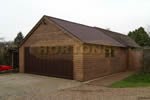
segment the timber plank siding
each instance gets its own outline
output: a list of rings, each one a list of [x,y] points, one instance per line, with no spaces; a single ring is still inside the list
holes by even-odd
[[[73,56],[72,47],[70,48],[70,52],[66,54],[67,53],[61,54],[52,54],[41,56],[32,54],[31,49],[32,48],[26,47],[25,50],[25,73],[29,73],[34,74],[50,76],[55,77],[62,78],[73,79]],[[40,48],[36,48],[37,50]]]

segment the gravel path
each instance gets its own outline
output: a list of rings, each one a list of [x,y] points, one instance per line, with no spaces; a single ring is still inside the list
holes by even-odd
[[[49,77],[37,75],[27,74],[23,74],[19,73],[17,74],[0,74],[0,100],[43,100],[42,98],[48,93],[52,93],[50,92],[55,91],[67,88],[78,86],[82,83],[73,80],[69,80],[58,78]]]
[[[146,88],[109,88],[98,86],[89,85],[86,85],[82,86],[75,88],[68,89],[60,91],[56,93],[51,94],[51,97],[53,97],[53,100],[150,100],[150,87]]]
[[[108,85],[112,84],[112,83],[120,80],[123,79],[128,76],[134,73],[135,72],[124,72],[120,73],[104,77],[91,81],[87,82],[88,83],[81,86],[73,88],[66,89],[59,91],[58,91],[55,93],[51,93],[51,96],[52,100],[150,100],[150,87],[131,88],[107,88]]]
[[[116,74],[109,76],[101,78],[95,80],[80,84],[73,81],[71,84],[76,84],[76,86],[71,88],[67,88],[55,91],[50,91],[52,87],[50,83],[49,85],[44,82],[46,80],[51,83],[52,80],[51,81],[44,77],[40,76],[39,75],[37,79],[37,76],[32,77],[26,76],[26,78],[22,79],[19,78],[17,79],[13,79],[13,75],[6,75],[4,79],[4,77],[0,76],[0,100],[150,100],[150,87],[132,88],[107,88],[106,86],[110,85],[112,82],[117,81],[126,77],[131,74],[133,73],[131,72],[124,72],[122,73]],[[9,85],[13,83],[12,82],[14,82],[20,85],[20,86]],[[5,85],[1,86],[1,85],[5,79],[5,82],[6,80]],[[42,83],[38,81],[42,81],[45,83],[37,85],[39,84],[36,83]],[[33,84],[30,85],[26,85],[29,83],[31,83],[31,79]],[[9,93],[6,93],[6,90],[9,90]],[[8,79],[5,78],[7,77],[12,77]],[[30,79],[30,81],[25,81],[28,79]],[[66,79],[65,82],[68,82]],[[54,77],[54,79],[52,78],[54,81],[55,79]],[[19,79],[21,80],[19,81],[18,79]],[[35,82],[36,85],[34,85]],[[70,85],[70,80],[69,83]],[[19,84],[22,83],[21,85]],[[24,83],[23,81],[24,79]]]

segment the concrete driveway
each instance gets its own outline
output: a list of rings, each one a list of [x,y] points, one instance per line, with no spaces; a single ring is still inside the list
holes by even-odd
[[[79,86],[81,83],[74,80],[70,80],[58,78],[42,76],[38,75],[28,74],[19,73],[15,74],[0,74],[0,100],[21,100],[21,98],[26,98],[26,100],[31,100],[33,99],[27,97],[35,97],[37,95],[47,94],[52,92],[53,91],[64,89],[72,87]],[[42,98],[37,98],[39,99],[34,98],[34,100],[42,100]]]

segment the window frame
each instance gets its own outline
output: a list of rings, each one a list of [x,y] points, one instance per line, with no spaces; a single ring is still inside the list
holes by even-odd
[[[115,56],[115,52],[114,47],[105,47],[105,57],[114,57]]]

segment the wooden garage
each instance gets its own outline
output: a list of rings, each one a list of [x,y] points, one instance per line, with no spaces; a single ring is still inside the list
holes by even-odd
[[[23,41],[20,45],[19,50],[19,71],[22,72],[28,73],[48,76],[62,78],[72,79],[81,81],[85,81],[89,80],[103,76],[112,74],[131,69],[134,70],[140,69],[142,65],[142,51],[138,50],[139,47],[132,39],[125,35],[118,33],[99,28],[93,27],[88,26],[68,21],[48,16],[43,16],[40,20],[32,29],[27,35]]]

